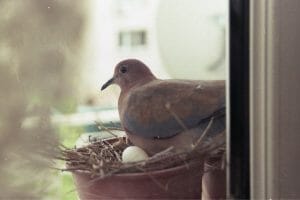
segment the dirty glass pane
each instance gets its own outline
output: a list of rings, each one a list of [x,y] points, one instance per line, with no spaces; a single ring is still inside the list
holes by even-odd
[[[118,100],[121,90],[116,84],[100,92],[102,85],[113,76],[115,65],[122,60],[130,58],[138,59],[147,65],[155,76],[160,79],[227,80],[226,70],[228,59],[228,0],[109,0],[91,0],[81,1],[63,0],[59,1],[49,0],[0,0],[0,102],[0,173],[1,199],[76,199],[78,195],[71,172],[59,171],[67,166],[60,153],[62,149],[84,146],[94,140],[124,135],[118,109]],[[184,122],[183,126],[174,114],[172,119],[177,121],[176,127],[183,127],[190,124]],[[196,85],[195,90],[202,91],[202,86]],[[113,134],[104,127],[114,128]],[[115,194],[122,190],[115,188]],[[96,165],[97,171],[101,175],[101,171]],[[206,163],[206,169],[211,167]],[[202,187],[198,184],[195,188]],[[209,107],[208,103],[203,107]],[[207,120],[206,125],[211,121]],[[200,177],[197,183],[201,182]]]

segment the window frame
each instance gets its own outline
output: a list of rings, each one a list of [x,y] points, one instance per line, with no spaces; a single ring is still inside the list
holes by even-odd
[[[250,126],[249,107],[250,100],[249,91],[250,80],[249,61],[249,41],[250,33],[249,35],[250,15],[249,17],[250,9],[249,0],[230,0],[229,3],[229,69],[229,88],[228,129],[227,139],[228,145],[228,155],[227,160],[229,164],[227,171],[227,193],[230,198],[241,199],[250,199],[250,155],[249,124]]]

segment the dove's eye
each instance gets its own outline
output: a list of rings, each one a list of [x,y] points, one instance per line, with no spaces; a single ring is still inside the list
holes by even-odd
[[[122,73],[126,73],[127,71],[127,66],[121,66],[120,71]]]

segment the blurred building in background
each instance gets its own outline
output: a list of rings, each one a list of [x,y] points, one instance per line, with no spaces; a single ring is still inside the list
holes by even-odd
[[[114,67],[120,60],[128,58],[137,58],[145,62],[158,77],[163,78],[211,79],[225,79],[226,31],[227,5],[227,1],[223,0],[212,0],[210,1],[202,0],[117,0],[107,1],[103,0],[91,0],[89,23],[86,36],[83,81],[81,92],[83,102],[89,102],[106,107],[116,107],[118,92],[117,87],[113,87],[109,90],[100,93],[100,85],[112,76]]]

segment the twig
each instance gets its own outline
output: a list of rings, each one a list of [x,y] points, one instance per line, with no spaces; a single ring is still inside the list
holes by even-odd
[[[105,127],[110,130],[121,131],[126,131],[122,128],[114,127]]]
[[[193,147],[194,150],[200,143],[201,143],[203,139],[206,135],[208,132],[210,128],[213,123],[214,119],[214,117],[211,117],[211,118],[208,125],[207,126],[200,137],[196,142]]]
[[[153,159],[160,156],[165,154],[173,150],[174,148],[174,146],[171,146],[166,149],[158,153],[157,153],[148,159]]]
[[[169,102],[168,101],[165,105],[166,108],[171,114],[180,126],[186,131],[188,130],[188,129],[183,122],[178,116],[171,108],[171,106]]]
[[[117,135],[112,132],[112,131],[101,124],[101,121],[100,123],[96,121],[95,120],[96,125],[102,129],[103,129],[109,133],[116,138],[119,137]]]

